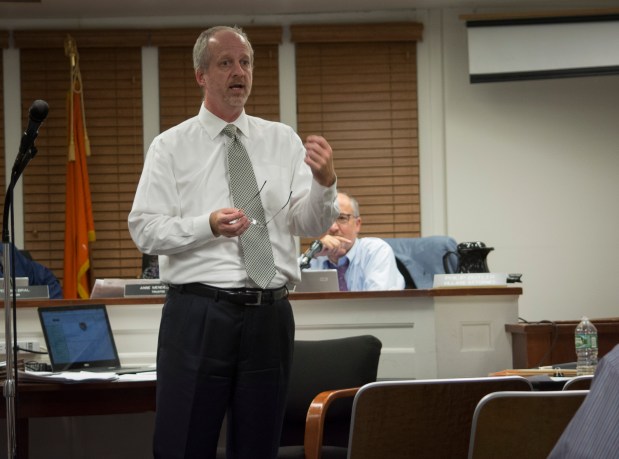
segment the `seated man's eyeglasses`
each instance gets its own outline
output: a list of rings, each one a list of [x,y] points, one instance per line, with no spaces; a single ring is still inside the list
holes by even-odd
[[[350,221],[351,217],[353,218],[357,218],[357,217],[351,214],[347,214],[343,213],[336,218],[336,222],[338,225],[342,225],[346,224]]]

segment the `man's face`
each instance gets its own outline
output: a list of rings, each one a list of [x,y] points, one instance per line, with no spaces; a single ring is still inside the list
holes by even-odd
[[[328,230],[328,234],[334,236],[341,236],[350,240],[353,244],[356,239],[361,227],[361,217],[354,217],[354,212],[348,196],[342,194],[338,194],[338,202],[340,213],[338,218]]]
[[[209,40],[211,59],[207,69],[197,69],[196,74],[197,83],[204,88],[206,105],[211,112],[224,119],[233,116],[234,118],[240,114],[251,92],[253,64],[249,45],[242,37],[231,31],[220,31]]]

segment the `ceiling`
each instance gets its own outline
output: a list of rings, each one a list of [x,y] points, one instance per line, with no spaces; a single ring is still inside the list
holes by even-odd
[[[11,25],[11,20],[26,21],[69,19],[80,19],[148,17],[160,17],[164,18],[202,16],[278,16],[314,14],[346,14],[376,11],[388,12],[409,11],[420,8],[460,7],[464,8],[483,7],[505,7],[520,11],[539,7],[540,2],[548,8],[575,5],[591,5],[592,1],[574,0],[0,0],[0,22]],[[619,0],[601,0],[596,3],[602,6],[618,6]]]

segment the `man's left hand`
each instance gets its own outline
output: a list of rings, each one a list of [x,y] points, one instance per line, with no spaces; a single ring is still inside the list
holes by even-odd
[[[333,161],[333,152],[328,142],[323,137],[315,135],[311,135],[307,137],[305,144],[306,151],[305,162],[311,169],[315,180],[324,187],[332,186],[335,182],[336,178]]]

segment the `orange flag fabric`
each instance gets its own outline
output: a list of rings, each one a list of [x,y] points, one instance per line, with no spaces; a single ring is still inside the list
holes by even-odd
[[[86,127],[84,111],[81,75],[77,50],[73,38],[68,36],[65,42],[65,54],[71,59],[71,85],[68,96],[68,109],[69,121],[68,126],[69,146],[66,176],[66,208],[65,231],[63,293],[65,298],[89,298],[90,294],[92,271],[90,251],[90,242],[96,241],[88,172],[86,157],[90,155],[90,147]]]

